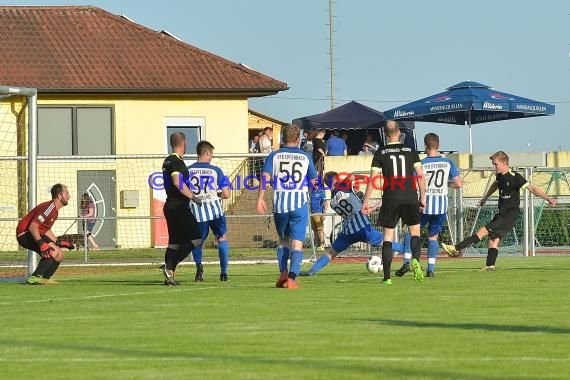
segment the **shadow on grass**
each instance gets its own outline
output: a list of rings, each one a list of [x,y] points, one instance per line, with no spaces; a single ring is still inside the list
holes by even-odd
[[[480,323],[455,323],[433,322],[410,321],[378,319],[363,319],[359,321],[366,321],[386,325],[407,327],[422,328],[458,329],[469,330],[500,331],[507,332],[541,333],[556,334],[570,334],[570,329],[566,328],[560,328],[545,326],[504,325],[500,325]]]

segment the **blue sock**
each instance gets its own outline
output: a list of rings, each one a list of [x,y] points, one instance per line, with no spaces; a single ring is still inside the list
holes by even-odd
[[[295,274],[299,274],[303,258],[303,252],[298,250],[295,250],[291,251],[291,265],[290,272],[294,273]]]
[[[392,242],[392,247],[393,251],[396,251],[402,253],[404,252],[404,245],[400,243],[395,241],[396,242]]]
[[[218,242],[219,257],[220,265],[220,270],[222,274],[227,274],[228,265],[229,257],[229,244],[227,240],[223,240]]]
[[[201,247],[194,248],[192,251],[193,261],[194,259],[195,264],[202,264],[202,247],[200,246]]]
[[[279,267],[279,271],[280,273],[288,269],[288,262],[290,249],[287,247],[279,246],[277,250],[277,258]]]
[[[331,261],[328,255],[322,255],[313,265],[310,269],[309,272],[313,273],[314,274],[320,270],[324,267]]]
[[[410,263],[412,255],[411,254],[411,235],[407,232],[404,236],[404,246],[403,250],[404,254],[404,263]]]
[[[428,240],[428,266],[427,270],[431,272],[435,271],[435,264],[439,249],[439,245],[437,241],[435,240]]]

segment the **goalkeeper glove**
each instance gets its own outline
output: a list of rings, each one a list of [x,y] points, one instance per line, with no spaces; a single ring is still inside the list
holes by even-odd
[[[38,244],[40,252],[39,252],[42,257],[43,258],[47,258],[45,259],[52,257],[50,252],[54,251],[54,248],[48,243],[43,239],[39,239],[36,243]]]
[[[66,249],[71,250],[75,249],[75,245],[72,243],[68,241],[64,240],[58,240],[56,244],[61,248],[68,248]]]

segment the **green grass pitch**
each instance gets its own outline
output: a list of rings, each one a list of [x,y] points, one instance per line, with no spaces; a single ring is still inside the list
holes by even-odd
[[[499,256],[497,272],[478,272],[484,258],[439,260],[435,276],[418,285],[410,274],[402,278],[393,277],[392,287],[380,285],[378,276],[367,273],[363,264],[331,264],[315,277],[299,279],[299,290],[273,288],[278,275],[276,265],[230,265],[230,282],[219,283],[217,265],[206,265],[206,282],[193,283],[194,266],[182,266],[177,273],[180,287],[164,287],[157,267],[118,267],[106,268],[62,267],[57,277],[61,284],[53,286],[26,286],[19,284],[0,284],[0,375],[2,379],[368,379],[565,379],[570,377],[570,257],[560,256],[526,258]],[[393,270],[401,265],[396,260]]]

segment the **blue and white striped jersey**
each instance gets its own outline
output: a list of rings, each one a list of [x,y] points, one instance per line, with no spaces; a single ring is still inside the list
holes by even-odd
[[[421,160],[426,184],[426,205],[422,214],[433,215],[446,214],[448,206],[448,183],[452,181],[454,177],[458,176],[459,172],[455,164],[450,159],[441,156],[427,157]]]
[[[370,218],[361,212],[362,204],[361,200],[353,191],[351,182],[347,180],[337,183],[337,185],[331,190],[331,197],[330,206],[336,213],[342,217],[342,232],[346,234],[353,234],[370,225]]]
[[[190,208],[198,222],[204,222],[216,219],[223,215],[223,210],[220,199],[217,194],[224,187],[229,187],[229,182],[219,167],[203,162],[196,162],[188,167],[189,173],[189,185],[190,189],[196,196],[202,200],[202,206],[198,205],[190,201]]]
[[[297,147],[283,147],[278,150],[270,153],[266,159],[263,168],[263,172],[271,175],[271,183],[274,189],[273,202],[273,213],[284,213],[301,208],[308,202],[308,192],[312,186],[310,180],[316,177],[317,173],[312,159],[308,153]],[[268,186],[262,181],[261,186]]]

